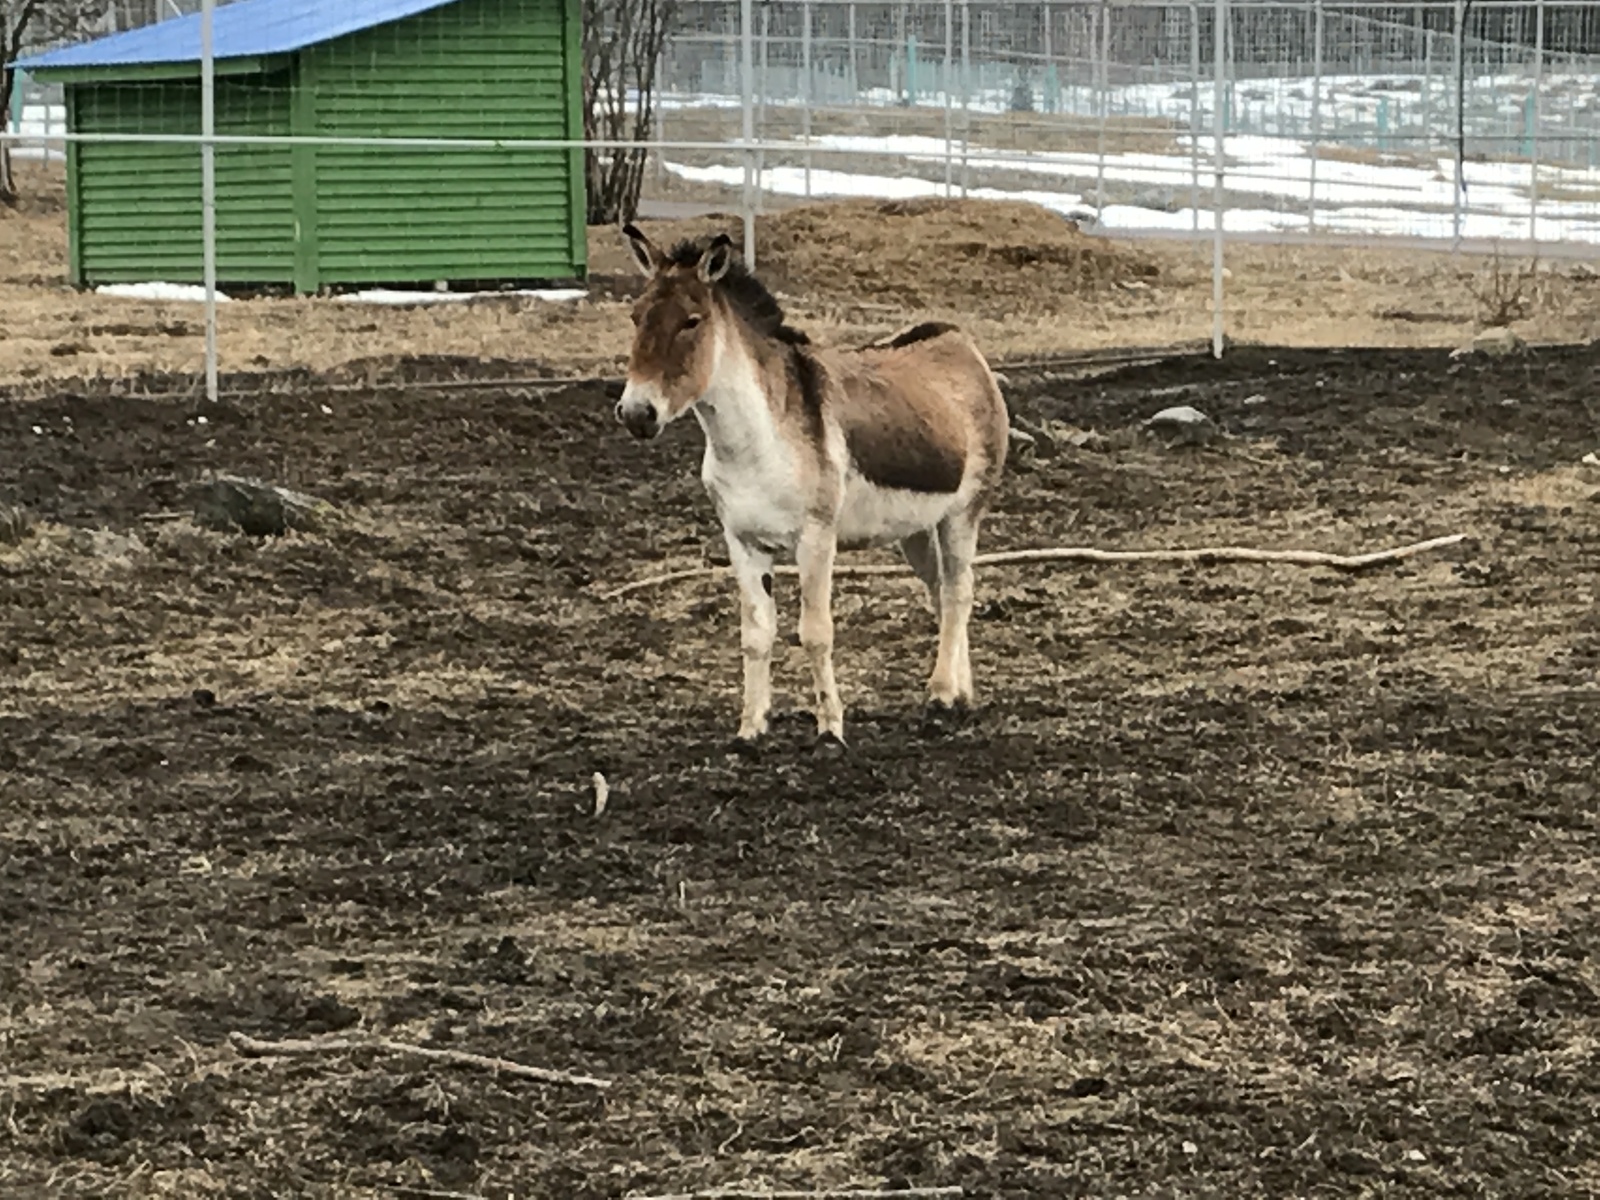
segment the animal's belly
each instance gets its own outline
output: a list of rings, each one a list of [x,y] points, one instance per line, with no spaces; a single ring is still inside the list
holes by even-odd
[[[847,484],[845,502],[839,519],[838,540],[841,548],[852,549],[891,544],[915,533],[931,529],[950,511],[958,498],[953,494],[935,494],[881,489],[856,477]]]
[[[804,510],[788,502],[778,489],[748,484],[732,484],[727,481],[712,478],[705,481],[724,528],[748,542],[774,552],[792,550],[797,542]]]

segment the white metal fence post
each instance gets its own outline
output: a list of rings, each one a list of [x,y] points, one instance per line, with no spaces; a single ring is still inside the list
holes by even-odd
[[[1213,115],[1214,161],[1213,307],[1212,349],[1215,358],[1222,358],[1224,334],[1224,167],[1225,116],[1224,107],[1226,82],[1225,75],[1225,37],[1228,0],[1215,0],[1213,49],[1214,59],[1214,111]]]
[[[753,0],[740,0],[742,136],[744,143],[743,166],[744,170],[742,203],[744,258],[752,270],[756,267],[755,240],[754,156],[751,146],[754,139],[754,109],[753,86],[754,59],[753,50]]]
[[[1314,233],[1316,229],[1317,217],[1316,189],[1318,160],[1321,140],[1321,86],[1324,49],[1325,17],[1322,0],[1315,0],[1313,19],[1313,85],[1311,119],[1311,143],[1309,159],[1309,175],[1308,198],[1309,206],[1308,231]]]
[[[1454,51],[1454,80],[1456,87],[1456,114],[1455,127],[1458,155],[1452,206],[1452,253],[1460,250],[1463,214],[1463,197],[1465,189],[1465,148],[1466,130],[1465,107],[1465,53],[1464,48],[1465,28],[1464,24],[1465,0],[1455,0],[1454,9],[1455,40]]]
[[[1096,60],[1094,74],[1096,85],[1098,110],[1096,196],[1095,204],[1097,221],[1103,222],[1103,212],[1105,204],[1105,146],[1109,104],[1109,76],[1108,71],[1110,10],[1108,0],[1102,0],[1097,12],[1099,23],[1093,51]]]
[[[962,156],[961,179],[961,193],[963,200],[967,197],[970,185],[969,153],[971,134],[971,45],[970,0],[961,0],[961,32],[962,40],[961,55],[962,125],[961,152]]]
[[[1052,81],[1056,79],[1052,30],[1053,19],[1049,0],[1042,0],[1042,41],[1044,66],[1039,109],[1053,115],[1059,107],[1055,102],[1055,97],[1059,84],[1052,86]]]
[[[756,206],[758,211],[764,211],[766,154],[765,144],[768,139],[767,111],[772,91],[770,73],[770,28],[771,2],[763,3],[760,36],[760,86],[756,97],[757,109],[756,113],[758,136],[761,147],[757,153],[756,178]]]
[[[812,195],[812,155],[810,150],[811,136],[811,108],[813,100],[812,67],[812,8],[810,0],[806,0],[802,7],[803,24],[802,41],[803,74],[804,78],[802,98],[802,136],[806,146],[804,166],[804,195],[809,200]]]
[[[205,370],[207,399],[215,403],[219,397],[216,225],[215,120],[214,0],[203,0],[200,25],[201,79],[202,250],[205,301]]]
[[[859,103],[860,77],[857,62],[857,4],[852,0],[848,5],[848,80],[852,95],[851,104]]]
[[[1190,127],[1191,149],[1191,179],[1190,198],[1193,217],[1193,232],[1197,236],[1200,229],[1199,200],[1200,192],[1200,154],[1199,145],[1202,128],[1200,114],[1200,52],[1199,9],[1197,0],[1191,0],[1189,7],[1190,21],[1190,92],[1191,112]]]
[[[1426,23],[1426,17],[1424,14],[1422,29],[1422,65],[1423,69],[1421,85],[1421,122],[1424,154],[1431,153],[1433,128],[1432,115],[1432,34]]]
[[[1536,0],[1535,9],[1536,30],[1535,35],[1535,54],[1531,111],[1531,140],[1529,193],[1530,209],[1529,241],[1537,244],[1537,230],[1539,195],[1540,129],[1542,114],[1542,90],[1545,13],[1544,0]]]
[[[655,89],[656,101],[653,111],[653,123],[656,145],[654,156],[654,173],[657,190],[663,190],[666,178],[665,151],[662,144],[667,140],[665,125],[665,107],[661,102],[665,89],[667,55],[664,43],[658,55],[655,73],[656,85]]]
[[[954,0],[945,0],[944,6],[945,24],[945,34],[943,68],[945,167],[945,198],[952,198],[954,194],[954,173],[953,98],[952,91],[955,66],[954,40],[955,18]]]

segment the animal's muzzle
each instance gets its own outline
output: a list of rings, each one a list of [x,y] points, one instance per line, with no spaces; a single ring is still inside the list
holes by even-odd
[[[663,425],[654,402],[626,392],[615,408],[616,417],[637,439],[651,439],[658,435]]]

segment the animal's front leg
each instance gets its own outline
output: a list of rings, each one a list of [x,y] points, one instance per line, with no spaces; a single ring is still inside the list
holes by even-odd
[[[776,632],[776,608],[773,593],[772,557],[751,547],[731,532],[726,537],[732,566],[737,578],[740,595],[743,672],[743,706],[738,739],[751,742],[767,732],[771,703],[771,661]]]
[[[837,543],[835,528],[821,521],[811,520],[803,528],[796,553],[801,592],[800,639],[811,666],[816,700],[816,713],[819,736],[833,738],[843,743],[843,706],[837,690],[832,659],[833,623],[831,612],[832,575]]]

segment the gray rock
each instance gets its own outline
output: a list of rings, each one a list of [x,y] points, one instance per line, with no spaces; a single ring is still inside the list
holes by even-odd
[[[1480,332],[1468,343],[1452,350],[1451,357],[1456,358],[1473,354],[1481,354],[1493,357],[1501,357],[1522,351],[1527,347],[1523,339],[1510,329],[1505,327],[1491,327]]]
[[[1207,415],[1187,404],[1162,410],[1144,422],[1144,427],[1153,433],[1166,436],[1171,444],[1200,444],[1210,441],[1218,432],[1216,425]]]
[[[254,537],[280,536],[292,530],[318,532],[326,528],[335,511],[328,503],[306,494],[268,484],[258,480],[219,475],[196,488],[192,498],[196,519],[201,526],[219,531],[239,530]]]

